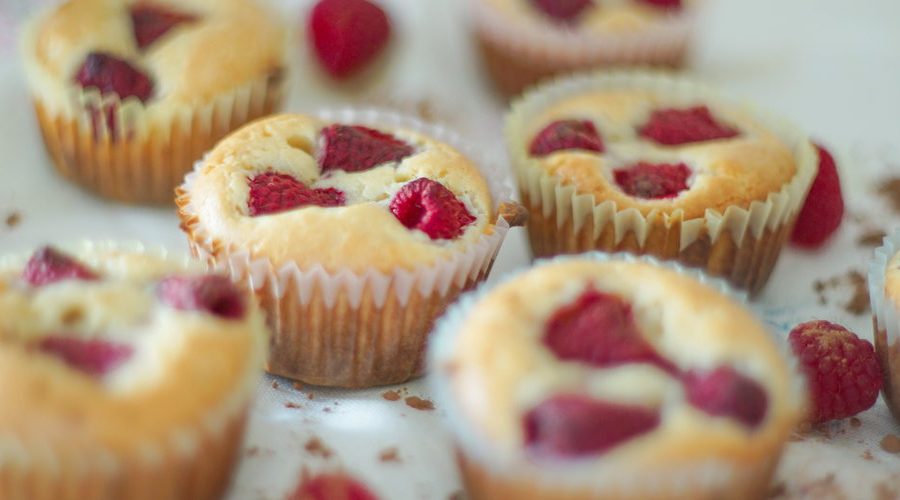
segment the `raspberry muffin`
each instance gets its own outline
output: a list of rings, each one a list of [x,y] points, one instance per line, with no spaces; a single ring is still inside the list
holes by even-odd
[[[474,27],[486,68],[500,92],[509,98],[517,94],[546,77],[599,67],[622,66],[656,66],[678,67],[684,62],[694,22],[694,2],[689,0],[470,0]]]
[[[213,149],[186,180],[176,201],[182,224],[194,252],[214,266],[227,268],[235,281],[257,293],[274,333],[268,364],[269,372],[312,384],[359,387],[403,382],[421,372],[425,339],[433,321],[459,293],[485,278],[509,226],[493,201],[506,196],[495,181],[491,186],[473,161],[443,140],[459,141],[442,131],[396,115],[350,111],[323,116],[281,115],[253,123],[229,136]]]
[[[869,269],[868,280],[869,294],[873,316],[875,348],[882,368],[884,398],[895,419],[900,423],[900,315],[898,311],[900,307],[900,230],[884,239],[883,245],[876,251]]]
[[[171,203],[173,190],[193,164],[224,135],[246,122],[271,113],[281,100],[284,62],[284,36],[281,24],[254,0],[136,0],[69,0],[32,21],[23,33],[22,52],[35,109],[45,144],[57,171],[70,180],[102,196],[120,201],[146,203]]]
[[[464,482],[472,499],[504,498],[537,499],[759,498],[764,495],[784,444],[801,414],[802,385],[766,329],[743,307],[725,294],[722,282],[702,282],[682,270],[659,267],[656,262],[614,255],[594,255],[548,261],[494,288],[464,299],[444,316],[431,345],[432,378],[438,405],[445,410],[456,443]]]
[[[754,294],[764,286],[788,237],[817,170],[817,157],[809,139],[782,123],[722,97],[690,81],[661,74],[624,72],[587,74],[561,80],[531,92],[515,104],[506,121],[507,145],[519,183],[522,199],[530,214],[528,232],[535,257],[594,250],[631,252],[675,260],[725,278]]]
[[[3,462],[0,466],[0,497],[11,500],[104,499],[160,498],[192,500],[221,498],[240,450],[247,410],[261,371],[265,349],[264,321],[251,297],[222,276],[204,274],[198,266],[139,249],[104,245],[85,245],[67,250],[45,247],[28,257],[0,260],[0,374],[2,378],[0,421]]]

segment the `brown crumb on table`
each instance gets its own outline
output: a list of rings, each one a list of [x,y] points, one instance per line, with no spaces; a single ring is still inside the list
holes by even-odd
[[[298,409],[302,408],[302,406],[293,402],[284,402],[284,406],[289,409]]]
[[[874,461],[874,456],[870,450],[865,450],[863,454],[860,456],[865,460],[870,461]]]
[[[878,182],[879,187],[878,187],[876,192],[887,200],[896,213],[900,213],[900,177],[894,177],[885,179]]]
[[[417,410],[425,411],[434,410],[434,405],[432,401],[415,396],[410,396],[405,398],[406,405]]]
[[[823,280],[817,280],[813,282],[813,289],[817,296],[819,304],[824,305],[828,303],[828,293],[832,290],[847,286],[851,287],[852,292],[851,299],[841,306],[846,312],[856,315],[862,315],[869,311],[870,307],[867,285],[867,281],[865,275],[859,271],[851,269],[845,273]]]
[[[857,428],[861,426],[862,424],[861,420],[857,417],[851,417],[850,419],[850,423],[851,427]]]
[[[21,223],[21,215],[18,211],[14,211],[9,213],[5,219],[5,223],[7,227],[11,228],[15,227]]]
[[[395,446],[381,451],[379,455],[379,462],[391,462],[398,463],[402,461],[400,458],[398,450]]]
[[[391,390],[383,392],[382,394],[382,398],[388,401],[396,401],[402,398],[398,391]]]
[[[888,434],[880,441],[880,445],[883,450],[889,453],[900,453],[900,436],[892,434]]]
[[[245,452],[246,456],[250,457],[254,457],[258,455],[260,450],[257,446],[252,446],[254,447],[248,448]]]
[[[886,232],[880,229],[871,229],[861,234],[857,240],[857,245],[864,247],[876,247],[881,245],[886,234]]]
[[[307,393],[307,398],[308,400],[312,400],[314,399],[314,395],[311,391],[310,393]]]
[[[301,382],[297,381],[292,381],[292,387],[296,390],[302,390],[304,386],[305,385]]]
[[[274,389],[279,389],[280,386],[278,382],[273,380],[271,386]]]
[[[331,413],[333,408],[325,406],[322,411],[326,413]]]
[[[320,457],[324,459],[327,459],[331,457],[333,453],[318,437],[313,436],[305,443],[304,448],[309,454]]]

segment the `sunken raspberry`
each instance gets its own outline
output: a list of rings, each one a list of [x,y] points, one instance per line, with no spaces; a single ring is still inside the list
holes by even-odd
[[[630,305],[617,296],[589,289],[571,303],[557,310],[547,323],[543,340],[544,345],[556,354],[559,359],[566,361],[578,361],[597,367],[606,367],[629,363],[650,363],[671,373],[677,371],[673,364],[658,354],[651,344],[642,337],[634,320]]]
[[[179,24],[197,21],[196,16],[177,11],[169,7],[144,3],[139,3],[130,7],[130,14],[132,22],[132,30],[139,49],[143,50],[167,32]]]
[[[130,64],[126,61],[111,54],[100,52],[91,52],[87,57],[75,75],[74,80],[81,86],[85,88],[93,87],[98,89],[102,95],[115,94],[123,100],[129,97],[135,97],[142,102],[148,101],[153,92],[153,83],[147,75]]]
[[[623,169],[615,169],[614,174],[615,183],[629,196],[648,199],[672,198],[688,188],[687,181],[691,173],[690,169],[683,163],[673,164],[656,164],[641,162]]]
[[[246,307],[244,296],[238,288],[227,277],[216,275],[204,275],[202,276],[172,276],[164,279],[158,284],[157,295],[162,302],[178,310],[194,310],[206,312],[227,319],[241,319],[244,315]]]
[[[377,496],[371,492],[362,484],[356,480],[346,475],[338,473],[323,473],[310,478],[302,479],[296,490],[288,495],[287,500],[378,500]]]
[[[652,113],[648,122],[639,129],[639,134],[660,144],[667,145],[676,145],[735,137],[739,134],[738,130],[718,122],[706,106],[698,106],[690,108],[678,109],[670,108],[657,110]]]
[[[759,383],[739,373],[731,367],[722,366],[708,372],[690,371],[683,376],[682,380],[684,384],[687,400],[695,407],[713,416],[728,417],[735,419],[747,426],[753,428],[757,427],[763,420],[766,414],[768,406],[768,400],[767,393]]]
[[[550,123],[535,136],[529,148],[529,154],[536,156],[543,156],[559,150],[576,149],[599,152],[604,152],[604,144],[592,121],[584,120],[561,120]]]
[[[331,170],[343,170],[347,172],[360,172],[388,162],[398,162],[414,153],[413,147],[389,134],[365,127],[334,124],[322,130],[322,134],[324,138],[324,150],[320,160],[322,171],[327,172]]]
[[[470,213],[465,206],[451,191],[438,182],[425,178],[419,178],[402,186],[390,202],[389,209],[406,228],[421,230],[432,239],[454,239],[463,233],[465,227],[476,220]]]
[[[570,22],[576,19],[585,9],[593,4],[592,0],[531,0],[532,4],[548,16],[554,19],[565,22]]]
[[[789,342],[792,350],[799,360],[800,366],[806,377],[812,405],[809,417],[810,422],[817,423],[849,417],[868,409],[875,403],[882,386],[882,378],[878,359],[871,343],[858,337],[841,325],[821,320],[800,323],[789,333]]]
[[[561,394],[548,399],[529,411],[524,418],[525,444],[535,454],[553,456],[563,458],[593,454],[601,454],[616,446],[636,437],[651,431],[659,425],[660,417],[658,411],[649,408],[611,403],[573,394]]]
[[[36,346],[37,350],[43,353],[51,355],[61,360],[71,367],[92,376],[102,376],[131,358],[134,350],[131,346],[98,339],[84,339],[67,336],[49,336],[40,340]]]
[[[662,9],[671,10],[678,10],[683,7],[682,0],[637,0],[640,2],[647,5],[658,8]]]
[[[71,257],[48,245],[37,250],[28,261],[22,273],[22,279],[32,286],[40,286],[54,283],[59,281],[71,279],[82,280],[93,280],[99,278],[95,273]]]
[[[839,175],[833,157],[823,146],[816,145],[819,156],[819,168],[803,206],[799,214],[791,236],[791,242],[799,246],[811,249],[821,246],[837,230],[841,223],[844,211],[844,203],[842,195]]]
[[[250,181],[250,190],[248,200],[248,211],[251,216],[258,216],[270,214],[310,205],[329,207],[343,206],[345,202],[344,193],[334,188],[312,189],[290,175],[271,172],[267,172],[254,176]]]
[[[320,0],[312,9],[309,20],[309,32],[316,56],[323,67],[332,77],[340,79],[350,76],[364,67],[383,51],[390,37],[391,28],[388,16],[378,5],[367,0]]]

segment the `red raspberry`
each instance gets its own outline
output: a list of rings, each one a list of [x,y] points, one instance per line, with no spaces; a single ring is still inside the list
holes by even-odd
[[[818,173],[813,182],[804,204],[799,214],[791,236],[792,243],[802,247],[812,249],[820,246],[837,230],[841,223],[844,211],[844,206],[839,177],[835,162],[831,154],[822,146],[816,145],[819,155],[819,168]]]
[[[722,366],[710,372],[701,372],[693,371],[686,373],[683,377],[687,400],[695,407],[713,416],[731,417],[752,428],[758,426],[766,415],[768,404],[767,393],[759,383],[739,373],[730,367]]]
[[[42,339],[36,345],[38,351],[57,357],[71,367],[93,376],[102,376],[132,357],[133,351],[131,346],[98,339],[83,339],[66,336],[50,336]]]
[[[431,239],[454,239],[463,233],[465,227],[476,220],[470,213],[462,202],[448,189],[438,182],[425,178],[419,178],[402,186],[390,202],[389,209],[406,228],[420,230],[427,234]]]
[[[45,246],[37,250],[28,261],[22,273],[22,279],[33,286],[41,286],[68,279],[87,280],[94,280],[98,278],[96,274],[69,256],[49,246]]]
[[[582,11],[593,4],[592,0],[531,0],[533,4],[547,15],[557,20],[568,22],[574,21]]]
[[[254,176],[250,181],[250,191],[248,199],[248,211],[251,216],[265,215],[284,211],[303,206],[312,205],[327,207],[343,206],[345,202],[344,193],[334,188],[312,189],[290,175],[271,172],[267,172]]]
[[[529,449],[539,455],[548,455],[563,458],[593,454],[600,454],[626,441],[651,431],[659,425],[660,417],[657,410],[636,406],[623,405],[596,400],[580,395],[568,394],[561,394],[544,401],[527,413],[524,418],[525,442]]]
[[[593,123],[587,120],[559,120],[551,123],[539,132],[533,140],[530,146],[529,153],[535,156],[544,156],[559,150],[570,149],[579,149],[598,152],[604,152],[604,144]]]
[[[413,147],[389,134],[361,126],[351,126],[335,124],[321,130],[324,138],[324,151],[320,160],[322,171],[327,172],[331,170],[343,170],[347,172],[357,172],[364,171],[388,162],[398,162],[414,153]]]
[[[683,6],[681,0],[637,0],[643,3],[651,6],[663,9],[672,10],[680,10]]]
[[[308,479],[303,479],[295,491],[288,495],[287,500],[378,500],[377,496],[356,480],[343,474],[335,473],[324,473]]]
[[[789,333],[789,343],[806,377],[813,406],[809,418],[813,424],[849,417],[868,409],[874,404],[882,387],[882,376],[879,363],[871,343],[858,337],[841,325],[821,320],[800,323]]]
[[[367,0],[320,0],[312,9],[309,21],[309,32],[315,52],[324,69],[334,78],[346,78],[359,70],[372,60],[385,48],[390,36],[391,28],[388,16],[378,5]]]
[[[244,297],[240,290],[227,277],[216,275],[204,275],[202,276],[173,276],[163,279],[157,287],[157,295],[162,302],[178,310],[194,310],[206,312],[227,319],[242,319],[246,308]]]
[[[149,99],[153,91],[153,84],[147,75],[130,64],[126,61],[108,53],[92,52],[87,57],[73,79],[83,88],[96,87],[102,95],[116,94],[123,100],[129,97],[135,97],[143,103]]]
[[[649,199],[669,198],[674,197],[688,188],[687,181],[691,173],[690,169],[683,163],[673,164],[656,164],[641,162],[632,166],[614,171],[614,178],[619,187],[627,194],[634,197]]]
[[[639,134],[660,144],[667,145],[675,145],[735,137],[739,134],[738,130],[719,123],[705,105],[683,109],[662,109],[654,111],[646,124],[639,129]]]
[[[187,22],[193,22],[197,20],[196,16],[180,12],[170,8],[151,4],[140,3],[130,7],[130,12],[134,37],[139,49],[144,49],[175,26]]]
[[[628,363],[650,363],[671,373],[677,371],[673,364],[659,355],[652,346],[641,335],[635,323],[630,305],[615,295],[607,294],[589,289],[575,301],[557,310],[547,323],[543,342],[559,359],[567,361],[579,361],[597,367],[608,367]]]

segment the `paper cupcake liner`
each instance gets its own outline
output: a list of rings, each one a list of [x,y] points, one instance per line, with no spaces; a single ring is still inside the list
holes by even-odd
[[[900,423],[900,314],[894,301],[887,297],[885,286],[885,278],[889,262],[900,249],[900,229],[891,235],[884,238],[883,245],[876,250],[870,265],[867,279],[873,320],[875,347],[883,373],[883,393],[885,401],[895,419]]]
[[[425,266],[385,273],[373,269],[360,273],[347,269],[329,271],[319,265],[303,270],[294,262],[278,264],[239,245],[225,245],[209,234],[191,203],[191,187],[195,174],[189,174],[179,189],[176,203],[192,252],[213,267],[227,271],[234,281],[252,290],[259,299],[274,333],[267,368],[269,372],[315,385],[362,387],[400,383],[423,373],[425,342],[433,322],[458,295],[486,278],[510,225],[499,215],[491,231],[447,259]],[[318,116],[324,120],[380,127],[410,129],[452,146],[474,160],[487,180],[498,212],[503,201],[511,199],[512,187],[496,164],[485,163],[472,147],[458,135],[440,126],[429,125],[409,117],[379,110],[344,110],[321,111]]]
[[[764,496],[778,463],[783,446],[774,446],[770,454],[756,462],[730,461],[725,457],[717,456],[666,465],[665,469],[637,470],[624,466],[594,471],[582,482],[531,462],[523,455],[512,462],[499,460],[491,453],[489,440],[473,431],[467,424],[462,410],[454,396],[449,377],[440,367],[446,366],[456,337],[472,308],[494,289],[518,277],[514,275],[496,284],[480,286],[476,291],[464,295],[438,322],[429,347],[428,362],[435,367],[429,378],[432,395],[444,413],[444,421],[456,444],[458,461],[468,495],[473,499],[513,498],[527,500],[637,499],[758,498]],[[670,261],[662,261],[650,256],[625,253],[592,252],[576,256],[562,256],[538,261],[536,265],[577,260],[640,262],[669,269],[692,278],[741,304],[747,305],[747,295],[724,280]],[[791,369],[793,399],[800,408],[806,400],[805,381],[794,357],[782,343],[781,353]]]
[[[726,99],[709,88],[685,79],[649,72],[597,72],[560,79],[530,92],[514,105],[506,121],[506,138],[523,203],[529,211],[528,233],[534,256],[541,257],[594,250],[635,252],[679,261],[687,265],[701,268],[755,294],[764,286],[790,233],[817,170],[817,156],[808,138],[786,123],[750,107]],[[753,201],[748,208],[729,206],[724,213],[708,209],[703,217],[685,219],[679,209],[670,214],[655,209],[645,216],[637,209],[619,209],[614,201],[597,200],[592,194],[579,194],[574,187],[545,172],[536,159],[528,157],[526,126],[531,118],[554,102],[586,91],[623,88],[648,90],[685,99],[700,99],[739,109],[760,121],[783,140],[794,152],[797,169],[795,176],[778,191],[770,193],[765,201]]]
[[[261,341],[249,355],[248,369],[230,395],[191,426],[172,429],[166,439],[141,443],[127,450],[106,449],[98,446],[90,450],[81,445],[51,441],[39,436],[18,436],[0,430],[0,498],[12,500],[123,500],[164,498],[174,500],[214,500],[222,497],[229,485],[232,471],[240,456],[248,411],[257,388],[264,357],[264,348]],[[114,250],[148,254],[179,262],[187,269],[203,270],[204,266],[186,256],[173,257],[162,247],[147,247],[137,242],[84,241],[58,247],[72,253]],[[0,258],[0,270],[23,265],[31,254],[20,254]]]
[[[668,15],[640,30],[624,33],[606,32],[600,33],[558,27],[550,23],[511,22],[508,15],[500,12],[486,0],[468,0],[475,30],[486,68],[501,92],[508,97],[519,94],[528,87],[551,76],[602,67],[649,66],[680,67],[684,62],[695,23],[695,15],[691,10]]]

